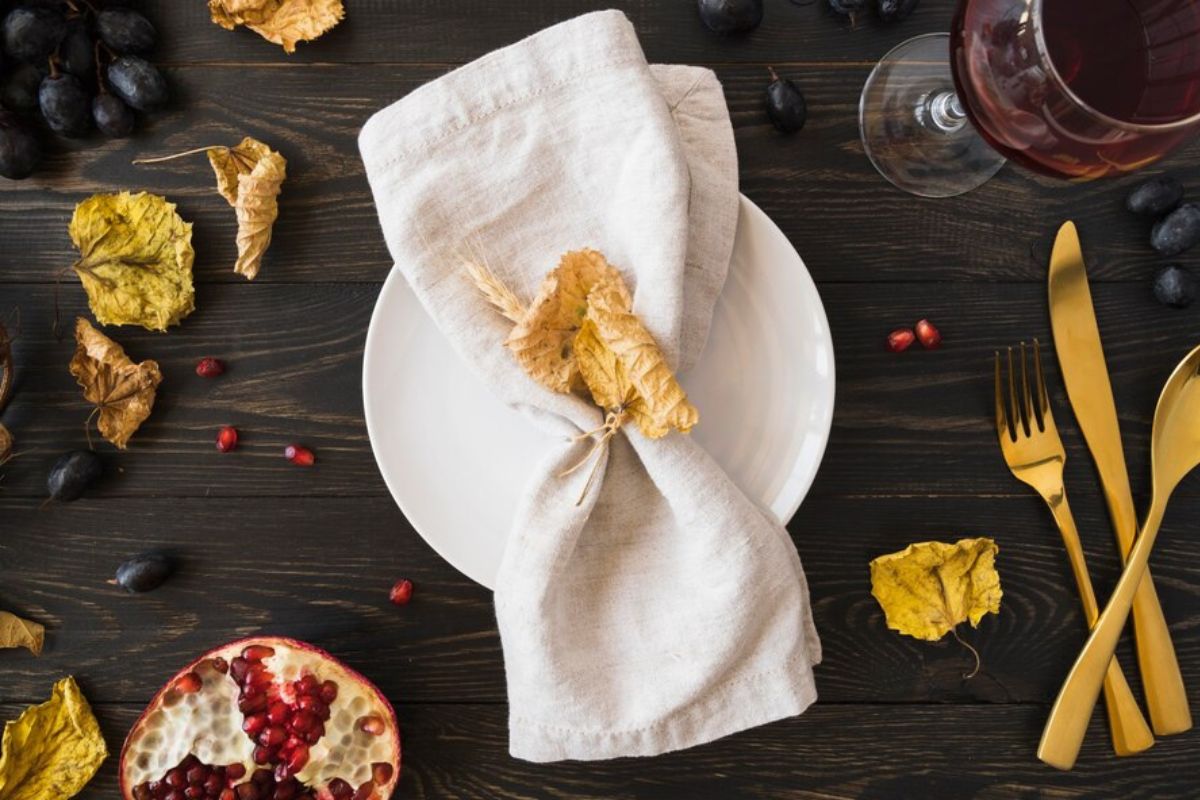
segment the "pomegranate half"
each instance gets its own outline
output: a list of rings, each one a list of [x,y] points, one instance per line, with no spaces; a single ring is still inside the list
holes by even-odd
[[[319,648],[296,640],[276,637],[257,637],[233,642],[208,652],[176,674],[149,704],[125,740],[119,767],[122,796],[128,800],[389,800],[399,779],[401,749],[397,719],[389,702],[368,680]]]

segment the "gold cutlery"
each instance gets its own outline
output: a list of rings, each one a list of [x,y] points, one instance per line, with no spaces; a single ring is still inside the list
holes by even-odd
[[[1044,378],[1037,339],[1033,342],[1034,380],[1032,388],[1027,375],[1025,343],[1020,346],[1020,390],[1018,394],[1012,349],[1008,349],[1007,396],[1003,385],[1000,353],[995,355],[995,410],[997,431],[1004,459],[1015,477],[1035,489],[1048,505],[1059,528],[1082,602],[1087,624],[1093,626],[1100,612],[1085,562],[1084,553],[1067,499],[1063,476],[1065,451],[1054,421]],[[1109,660],[1103,686],[1113,746],[1117,756],[1133,755],[1154,745],[1154,737],[1142,714],[1116,658]]]
[[[1118,419],[1075,224],[1069,221],[1061,226],[1054,245],[1049,268],[1049,305],[1059,368],[1077,421],[1094,459],[1123,560],[1127,558],[1137,530],[1137,519],[1122,448]],[[1193,727],[1187,696],[1170,634],[1149,572],[1136,593],[1132,611],[1136,650],[1152,727],[1159,736],[1179,733]]]
[[[1069,769],[1074,765],[1104,678],[1143,578],[1169,497],[1182,478],[1200,463],[1200,347],[1196,347],[1176,368],[1163,388],[1155,411],[1151,443],[1152,489],[1150,507],[1119,581],[1061,689],[1049,716],[1038,750],[1039,759],[1061,769]]]

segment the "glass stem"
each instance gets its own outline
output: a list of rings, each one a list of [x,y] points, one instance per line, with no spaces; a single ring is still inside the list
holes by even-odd
[[[924,95],[917,105],[916,114],[921,125],[929,129],[946,134],[957,133],[966,123],[966,114],[955,92],[950,89]]]

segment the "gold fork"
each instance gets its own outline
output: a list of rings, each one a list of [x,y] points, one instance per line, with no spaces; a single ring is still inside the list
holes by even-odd
[[[1008,349],[1007,405],[1002,382],[1001,354],[995,354],[995,408],[997,432],[1004,458],[1014,476],[1035,489],[1049,507],[1060,530],[1081,599],[1089,629],[1095,624],[1099,611],[1075,523],[1067,501],[1063,476],[1065,451],[1053,418],[1041,364],[1038,340],[1033,339],[1034,384],[1031,388],[1027,375],[1025,342],[1020,344],[1020,394],[1016,384],[1012,347]],[[1104,694],[1114,750],[1118,756],[1132,755],[1154,745],[1154,737],[1115,658],[1110,662],[1104,681]]]

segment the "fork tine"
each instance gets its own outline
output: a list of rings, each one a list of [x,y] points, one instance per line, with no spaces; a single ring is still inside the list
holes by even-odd
[[[1036,396],[1039,407],[1039,418],[1043,430],[1053,424],[1052,414],[1040,355],[1040,345],[1036,337],[1033,341],[1034,347],[1034,354],[1036,385]]]
[[[1033,398],[1027,372],[1027,351],[1026,344],[1023,340],[1020,345],[1021,361],[1021,381],[1022,403],[1022,413],[1024,429],[1027,435],[1031,435],[1038,427],[1038,422],[1035,413],[1035,402]]]
[[[1010,422],[1015,438],[1020,439],[1022,432],[1020,413],[1021,404],[1018,398],[1016,384],[1016,373],[1013,360],[1013,351],[1010,346],[1007,352]]]
[[[1000,355],[997,350],[994,354],[995,388],[995,414],[997,430],[1002,439],[1006,437],[1012,442],[1013,434],[1008,425],[1007,416],[1004,399],[1004,393],[1002,388]]]

